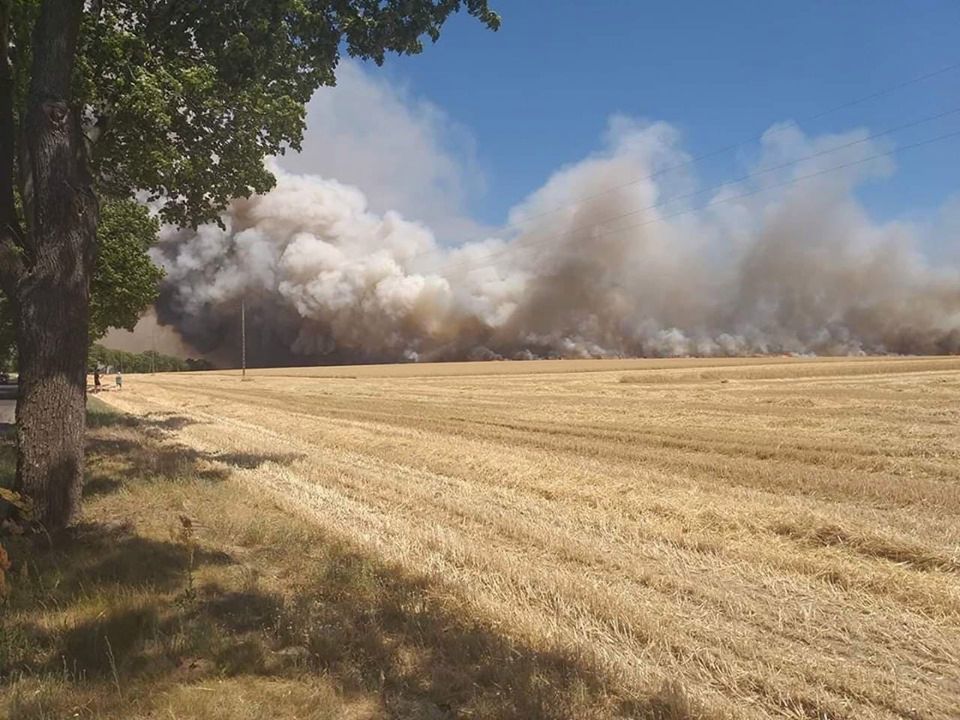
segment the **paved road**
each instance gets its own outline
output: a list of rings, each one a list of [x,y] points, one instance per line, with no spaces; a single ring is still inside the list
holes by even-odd
[[[14,422],[16,402],[15,398],[17,389],[16,385],[0,385],[0,430],[5,425]]]

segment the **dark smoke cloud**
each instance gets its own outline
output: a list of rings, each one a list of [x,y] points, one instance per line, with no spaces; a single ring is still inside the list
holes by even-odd
[[[246,299],[251,364],[279,364],[557,356],[570,357],[728,355],[763,353],[867,354],[960,352],[960,272],[955,268],[931,267],[919,252],[917,232],[905,223],[874,223],[853,195],[857,183],[893,172],[890,160],[882,157],[791,184],[819,170],[870,158],[885,148],[867,141],[824,156],[820,152],[867,136],[865,131],[810,140],[797,130],[778,126],[765,136],[756,170],[817,154],[816,158],[693,198],[694,177],[675,171],[637,181],[687,160],[671,127],[616,120],[612,126],[608,150],[561,171],[511,214],[511,226],[523,228],[508,239],[470,242],[453,249],[438,247],[430,230],[395,213],[373,214],[360,191],[332,180],[280,173],[275,191],[235,203],[223,218],[226,229],[211,225],[192,231],[167,231],[155,254],[168,273],[158,314],[196,348],[226,362],[236,362],[240,297]]]

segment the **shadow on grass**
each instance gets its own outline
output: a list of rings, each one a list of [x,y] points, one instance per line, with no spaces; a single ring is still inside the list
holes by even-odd
[[[213,482],[227,479],[234,468],[255,469],[266,463],[290,464],[304,456],[296,453],[209,453],[199,451],[173,441],[177,432],[194,423],[190,418],[172,414],[155,414],[141,417],[115,412],[94,397],[87,415],[87,470],[84,480],[83,497],[90,498],[111,494],[122,488],[123,480],[133,477],[160,480],[192,480],[197,478]],[[13,487],[16,468],[15,426],[0,435],[0,487]],[[0,500],[0,518],[5,517],[3,504]],[[127,434],[110,433],[111,430],[128,430]]]
[[[89,465],[84,487],[85,496],[103,495],[118,490],[121,484],[117,476],[128,475],[167,481],[201,479],[212,482],[222,481],[229,477],[233,469],[255,469],[266,463],[288,464],[304,456],[291,453],[211,453],[199,451],[180,444],[168,442],[162,445],[145,444],[136,440],[112,437],[104,438],[93,436],[87,442]]]
[[[639,701],[618,697],[586,660],[560,651],[535,650],[513,642],[464,612],[461,606],[442,607],[430,582],[407,575],[333,541],[327,543],[312,578],[291,598],[255,587],[226,587],[213,581],[192,591],[189,576],[209,564],[232,563],[232,558],[205,551],[192,559],[181,544],[145,540],[124,527],[84,526],[51,549],[32,548],[28,584],[11,597],[13,606],[27,601],[27,593],[59,609],[99,602],[104,609],[79,622],[51,629],[31,623],[5,623],[0,648],[0,681],[19,675],[69,676],[72,682],[181,682],[244,675],[287,678],[318,674],[333,679],[344,693],[378,696],[386,717],[399,719],[475,717],[482,718],[654,718],[662,720],[701,717],[678,689],[667,686]]]
[[[192,480],[197,478],[213,482],[221,481],[230,476],[233,468],[254,469],[267,462],[288,464],[304,456],[294,453],[211,453],[199,451],[173,441],[177,432],[195,422],[189,418],[173,414],[153,414],[142,417],[114,412],[98,401],[87,414],[88,436],[87,442],[88,468],[84,486],[84,497],[93,497],[116,492],[121,486],[120,477],[131,475],[159,480]],[[127,434],[109,432],[109,430],[129,430]]]
[[[135,428],[144,432],[149,435],[159,435],[173,433],[197,422],[193,419],[170,413],[156,413],[143,416],[135,416],[115,411],[97,398],[92,398],[88,401],[87,428],[94,430],[104,428]]]
[[[118,689],[97,699],[96,717],[124,717],[132,695],[150,712],[165,687],[233,676],[259,677],[297,682],[329,678],[343,694],[375,697],[383,716],[398,720],[460,718],[564,719],[635,718],[678,720],[704,717],[675,686],[667,685],[639,699],[626,699],[584,658],[564,650],[527,646],[508,638],[433,580],[409,574],[334,538],[297,529],[298,521],[273,508],[249,508],[250,499],[225,485],[202,483],[192,485],[197,507],[236,518],[235,523],[266,523],[272,531],[263,547],[238,548],[211,523],[199,542],[195,531],[204,525],[204,514],[179,521],[183,527],[167,541],[145,536],[132,524],[89,522],[55,538],[4,538],[15,564],[13,590],[0,616],[0,686],[22,677],[60,683],[45,706],[10,706],[18,717],[60,717],[73,707],[70,692],[93,683]],[[93,435],[90,442],[91,464],[102,474],[87,482],[87,495],[96,496],[126,487],[139,514],[163,512],[144,503],[159,503],[157,493],[138,495],[138,487],[201,477],[211,457],[227,467],[249,468],[290,456],[206,455],[174,447],[182,466],[165,457],[165,444]],[[292,581],[266,586],[257,579],[265,573]],[[309,544],[309,562],[303,562],[304,542]],[[142,427],[117,423],[96,428]]]
[[[348,688],[379,691],[391,717],[589,718],[596,717],[677,719],[699,717],[677,686],[666,685],[643,699],[628,699],[617,695],[588,659],[560,649],[531,648],[503,636],[489,623],[476,619],[464,603],[437,600],[446,594],[432,581],[400,571],[331,539],[326,544],[329,554],[308,588],[284,606],[286,617],[297,618],[297,625],[281,624],[281,629],[296,627],[299,633],[285,638],[285,642],[303,641],[316,670],[332,674]]]

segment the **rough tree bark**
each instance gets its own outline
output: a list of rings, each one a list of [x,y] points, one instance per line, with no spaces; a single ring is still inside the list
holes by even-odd
[[[44,0],[34,33],[32,70],[28,101],[19,129],[17,165],[25,228],[8,223],[6,252],[0,251],[5,289],[16,310],[21,395],[17,408],[18,463],[17,489],[32,500],[39,519],[48,530],[60,529],[76,519],[81,495],[84,452],[86,364],[87,354],[90,280],[95,259],[98,206],[86,160],[79,110],[70,103],[70,85],[84,0]]]

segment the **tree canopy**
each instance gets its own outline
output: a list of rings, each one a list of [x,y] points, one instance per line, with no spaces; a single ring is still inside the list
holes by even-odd
[[[100,339],[109,328],[133,330],[141,314],[156,300],[163,271],[153,263],[147,253],[159,230],[159,221],[151,216],[143,205],[132,200],[109,200],[102,203],[98,233],[98,258],[91,286],[90,327],[90,342]]]
[[[119,0],[115,2],[87,2],[80,31],[72,92],[74,105],[82,109],[83,128],[91,151],[90,160],[100,193],[123,199],[140,190],[161,205],[162,221],[188,226],[215,219],[231,199],[271,189],[274,179],[263,163],[264,157],[299,148],[305,121],[305,105],[317,88],[335,84],[335,70],[343,48],[349,55],[382,63],[388,52],[407,54],[422,52],[424,36],[437,41],[443,21],[462,7],[493,30],[501,21],[484,0]],[[12,43],[17,108],[24,108],[29,85],[31,38],[41,0],[13,0]]]

